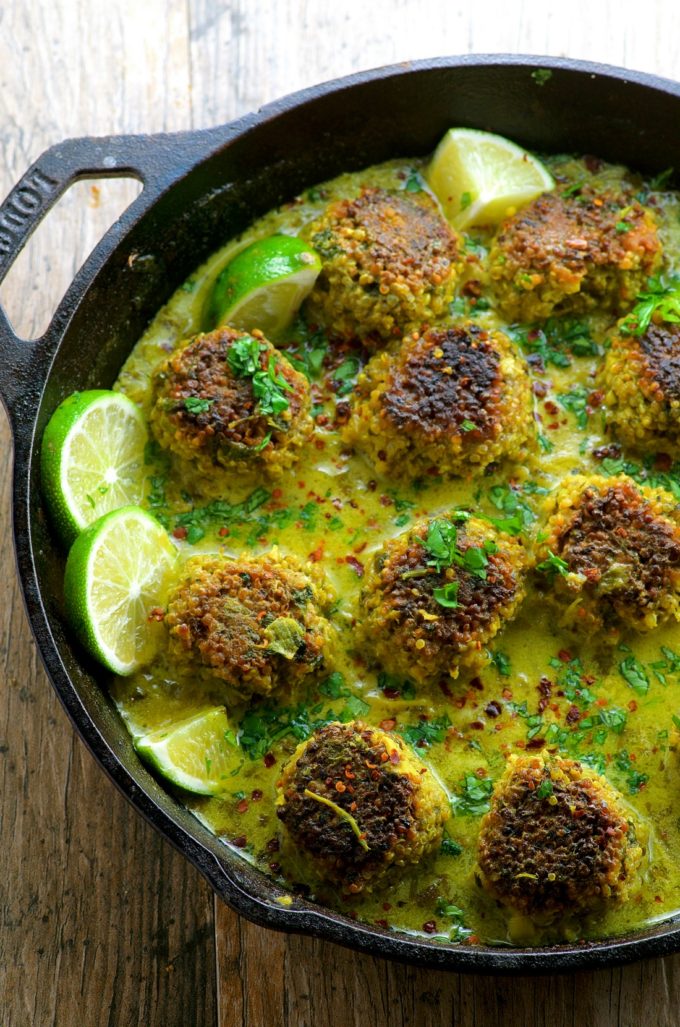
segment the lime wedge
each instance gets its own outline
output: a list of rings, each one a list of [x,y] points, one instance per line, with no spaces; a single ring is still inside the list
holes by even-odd
[[[247,331],[259,328],[267,338],[274,338],[290,325],[301,304],[311,290],[321,269],[321,262],[317,253],[298,238],[284,235],[274,235],[253,243],[242,251],[229,263],[216,280],[207,310],[206,325],[209,329],[223,325]]]
[[[474,129],[452,128],[443,137],[426,171],[426,179],[440,202],[446,216],[452,225],[459,230],[481,225],[496,225],[542,193],[553,189],[555,184],[551,175],[537,159],[514,143],[500,136]]]
[[[168,581],[175,565],[177,552],[164,529],[154,518],[138,507],[128,506],[104,515],[81,533],[72,546],[66,564],[64,585],[66,613],[83,643],[102,664],[119,675],[129,675],[152,660],[165,636],[162,622]]]
[[[224,790],[234,769],[235,746],[229,740],[231,733],[226,711],[221,706],[204,711],[190,718],[135,740],[135,746],[139,754],[165,778],[188,791],[206,795],[216,795]]]
[[[147,430],[141,413],[127,397],[119,393],[102,390],[92,390],[73,394],[61,403],[46,426],[41,447],[41,473],[43,494],[59,532],[69,542],[85,527],[104,514],[119,507],[140,502],[144,491],[144,451],[147,440]]]

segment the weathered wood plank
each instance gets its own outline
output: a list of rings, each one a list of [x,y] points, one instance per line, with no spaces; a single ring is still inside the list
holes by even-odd
[[[10,536],[10,438],[4,416],[0,428],[0,726],[0,810],[3,842],[0,851],[0,1022],[8,1027],[95,1025],[214,1025],[216,1015],[213,898],[199,875],[129,808],[76,738],[47,681],[32,642],[17,585]],[[148,0],[144,3],[63,3],[2,6],[0,12],[0,191],[2,196],[44,147],[70,135],[186,127],[189,120],[189,78],[185,3]],[[3,294],[25,335],[39,332],[82,259],[117,213],[108,201],[124,206],[137,191],[124,182],[77,185],[44,225]]]

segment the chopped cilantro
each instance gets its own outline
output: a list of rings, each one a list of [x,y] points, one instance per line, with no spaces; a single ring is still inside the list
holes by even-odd
[[[277,369],[276,359],[270,352],[265,369],[261,367],[261,355],[267,352],[268,346],[252,336],[244,335],[233,341],[227,353],[227,361],[232,372],[237,377],[250,377],[252,381],[253,394],[258,404],[258,413],[264,416],[272,415],[276,416],[290,407],[284,392],[291,392],[294,388]]]
[[[366,716],[370,709],[370,705],[358,696],[351,695],[337,717],[343,723],[345,723]]]
[[[191,396],[184,399],[184,407],[191,415],[199,415],[205,413],[207,413],[215,401],[212,399],[207,399]]]
[[[669,167],[650,180],[649,185],[649,189],[655,191],[661,191],[665,189],[674,173],[674,167]]]
[[[434,743],[442,743],[452,722],[446,713],[441,718],[429,720],[423,719],[413,724],[398,729],[402,736],[411,746],[421,748],[428,746]]]
[[[321,694],[333,699],[345,697],[351,694],[345,683],[344,676],[338,671],[332,673],[319,685],[318,690]]]
[[[461,212],[467,209],[471,205],[472,201],[472,197],[470,192],[466,191],[461,194],[460,201],[460,210]]]
[[[477,426],[471,421],[466,419],[461,422],[460,427],[463,432],[467,433],[476,430]]]
[[[420,175],[417,170],[413,169],[406,180],[404,187],[405,191],[410,192],[419,192],[423,191],[423,183]]]
[[[552,70],[541,68],[532,71],[531,76],[538,86],[543,86],[551,79],[553,74]]]
[[[463,850],[460,844],[448,836],[444,836],[440,849],[440,854],[455,857],[460,855]]]
[[[432,595],[438,604],[445,608],[457,608],[459,604],[457,599],[459,587],[459,582],[453,581],[434,589]]]
[[[630,655],[623,660],[619,665],[619,670],[621,674],[633,690],[639,694],[643,695],[647,694],[649,687],[649,679],[646,671],[644,667],[634,655]]]
[[[511,664],[510,657],[506,654],[498,650],[491,653],[491,661],[500,676],[507,677],[511,676]]]
[[[564,409],[573,414],[576,420],[577,426],[580,430],[585,430],[587,426],[589,413],[588,405],[589,393],[585,386],[580,385],[567,392],[556,394],[557,400]]]
[[[627,750],[623,749],[618,752],[614,758],[614,763],[617,769],[626,775],[629,792],[632,794],[637,794],[649,779],[648,775],[637,771],[631,758]]]
[[[478,778],[473,772],[464,776],[451,800],[452,810],[455,816],[481,816],[490,810],[490,799],[493,789],[493,782],[487,778]]]
[[[636,304],[620,325],[619,331],[625,335],[643,335],[655,315],[663,321],[670,323],[680,323],[680,277],[676,275],[667,276],[660,274],[649,279],[645,290],[638,294]]]
[[[543,799],[553,795],[554,788],[552,780],[548,777],[544,777],[535,793],[538,799]]]
[[[617,233],[624,234],[630,231],[634,227],[631,223],[624,220],[621,220],[615,223],[615,229]]]
[[[548,574],[552,580],[557,575],[566,576],[569,572],[568,564],[561,558],[548,549],[548,558],[536,565],[537,572]]]
[[[450,940],[454,942],[461,942],[468,938],[473,932],[464,924],[465,914],[463,910],[442,897],[438,897],[436,905],[436,911],[438,916],[448,918],[451,922],[451,926],[449,934]]]
[[[551,365],[562,368],[570,366],[574,357],[596,355],[601,351],[592,338],[587,321],[568,317],[555,317],[547,319],[544,323],[525,326],[514,325],[510,330],[511,337],[520,345],[522,349],[537,357],[544,366]]]

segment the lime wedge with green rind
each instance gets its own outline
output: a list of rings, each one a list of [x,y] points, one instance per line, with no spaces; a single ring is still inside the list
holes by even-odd
[[[136,506],[128,506],[104,515],[81,533],[71,547],[66,564],[64,584],[66,614],[82,643],[98,661],[116,674],[129,675],[151,662],[165,638],[163,619],[168,585],[177,561],[177,551],[164,528],[149,514]]]
[[[230,262],[217,278],[207,306],[205,322],[207,330],[224,325],[246,331],[260,329],[268,339],[276,338],[289,327],[301,305],[313,287],[321,268],[321,262],[317,253],[296,236],[274,235],[254,242],[244,249]]]
[[[554,179],[540,161],[512,141],[494,134],[474,129],[452,128],[444,136],[426,170],[425,177],[438,199],[449,222],[458,230],[484,225],[495,226],[542,193],[552,190],[555,185]]]
[[[44,431],[41,449],[41,477],[43,494],[58,531],[68,544],[81,530],[104,514],[122,506],[141,503],[144,492],[144,452],[148,437],[144,419],[134,403],[121,393],[104,390],[91,390],[75,393],[63,401],[51,417]]]
[[[134,744],[141,757],[160,774],[174,784],[190,792],[205,795],[217,795],[224,791],[235,767],[235,750],[226,711],[221,707],[208,709],[180,722],[135,739]]]

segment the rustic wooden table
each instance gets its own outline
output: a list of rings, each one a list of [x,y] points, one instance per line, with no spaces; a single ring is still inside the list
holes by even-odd
[[[29,632],[14,569],[11,541],[11,441],[4,417],[0,416],[0,823],[0,1023],[5,1027],[99,1027],[199,1027],[247,1024],[253,1027],[455,1025],[530,1027],[677,1025],[680,1021],[680,956],[603,972],[539,979],[474,977],[400,967],[306,938],[289,937],[255,928],[221,905],[198,874],[131,810],[84,749],[53,695]],[[567,5],[544,0],[480,1],[465,7],[441,0],[373,0],[372,4],[319,0],[5,0],[0,9],[0,196],[46,146],[70,135],[181,129],[219,124],[293,89],[351,71],[404,59],[470,51],[560,54],[594,59],[673,76],[680,67],[680,8],[675,0],[573,0]],[[134,192],[126,182],[77,185],[36,235],[0,292],[15,325],[27,338],[40,333],[79,262]]]

